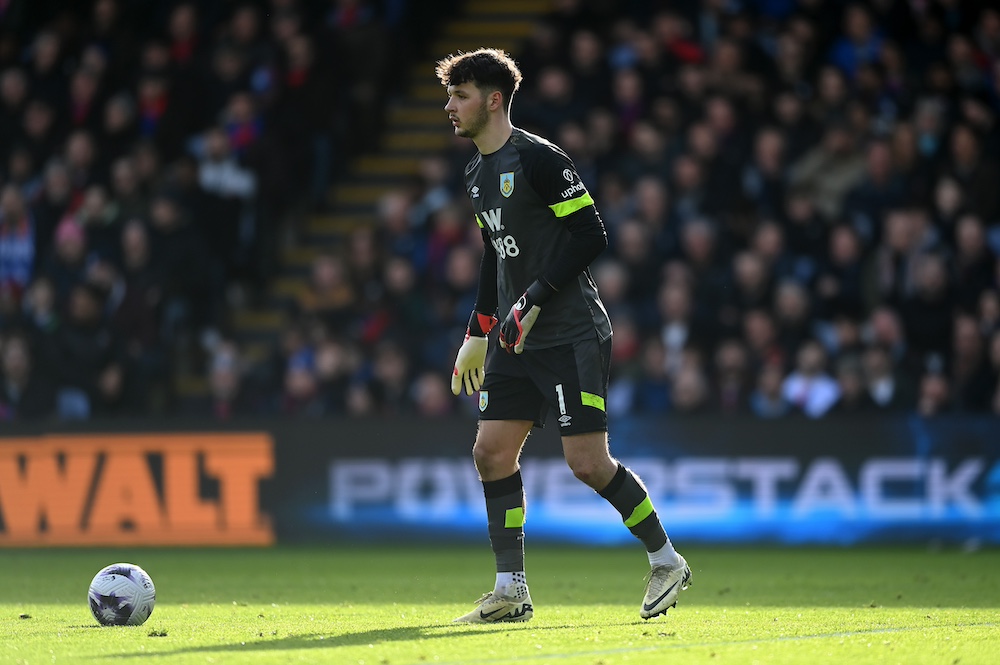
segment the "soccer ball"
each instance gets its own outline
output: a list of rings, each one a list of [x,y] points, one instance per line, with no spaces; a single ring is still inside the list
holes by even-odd
[[[155,587],[149,575],[141,567],[128,563],[117,563],[106,567],[97,573],[90,585],[88,596],[90,609],[96,620],[103,625],[140,625],[146,621],[152,612],[155,604]]]

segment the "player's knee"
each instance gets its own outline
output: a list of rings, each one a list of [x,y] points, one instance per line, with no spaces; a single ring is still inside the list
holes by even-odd
[[[516,457],[512,458],[503,447],[477,441],[473,448],[473,455],[477,470],[483,479],[495,479],[510,467],[516,466]]]
[[[601,466],[598,460],[583,456],[567,458],[567,462],[575,477],[584,483],[593,487],[601,472]]]

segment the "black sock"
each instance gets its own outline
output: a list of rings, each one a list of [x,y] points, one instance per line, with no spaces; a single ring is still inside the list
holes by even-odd
[[[487,512],[489,533],[496,560],[497,572],[515,572],[524,570],[523,526],[524,522],[524,493],[521,475],[519,470],[509,477],[494,481],[484,481],[483,485]]]
[[[641,540],[649,553],[658,550],[668,541],[666,535],[645,489],[641,484],[635,474],[619,463],[617,472],[610,482],[599,494],[610,502],[621,515],[625,524],[634,536]]]

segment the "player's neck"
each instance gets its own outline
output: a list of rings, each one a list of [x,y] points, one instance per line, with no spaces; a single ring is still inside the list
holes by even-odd
[[[502,148],[512,134],[513,128],[508,116],[504,115],[491,122],[479,135],[475,137],[474,142],[481,154],[486,155],[493,153]]]

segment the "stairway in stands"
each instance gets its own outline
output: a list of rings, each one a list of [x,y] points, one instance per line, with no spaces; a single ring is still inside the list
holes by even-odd
[[[273,280],[265,303],[260,307],[233,312],[233,323],[237,338],[249,362],[264,360],[280,332],[289,324],[286,305],[306,288],[310,264],[317,255],[340,242],[357,227],[376,224],[376,205],[383,195],[400,186],[417,173],[421,157],[445,149],[450,139],[451,129],[443,109],[446,96],[434,73],[435,61],[445,55],[486,46],[501,48],[516,55],[525,39],[533,32],[536,20],[550,8],[547,0],[468,0],[442,27],[439,33],[426,47],[427,58],[415,58],[406,74],[407,93],[388,110],[384,132],[372,149],[356,159],[331,193],[333,212],[308,219],[304,230],[296,244],[283,249],[279,258],[278,276]],[[186,375],[175,376],[175,386],[181,399],[204,395],[207,391],[206,377]]]

